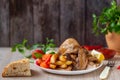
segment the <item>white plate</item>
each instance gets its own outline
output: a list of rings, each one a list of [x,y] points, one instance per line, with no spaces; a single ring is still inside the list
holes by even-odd
[[[34,64],[42,70],[47,72],[57,74],[68,75],[72,75],[83,74],[91,72],[96,70],[102,66],[103,64],[102,62],[98,67],[86,69],[87,70],[82,70],[72,71],[58,70],[51,69],[43,68],[37,65],[36,62]]]

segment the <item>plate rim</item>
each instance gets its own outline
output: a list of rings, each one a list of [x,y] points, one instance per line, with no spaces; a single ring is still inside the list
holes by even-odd
[[[83,74],[91,72],[96,70],[100,68],[100,66],[101,68],[103,64],[103,60],[99,66],[91,69],[83,70],[70,71],[60,70],[49,69],[41,67],[36,64],[36,59],[34,62],[34,65],[41,69],[41,70],[51,73],[57,74],[68,75],[72,75]]]

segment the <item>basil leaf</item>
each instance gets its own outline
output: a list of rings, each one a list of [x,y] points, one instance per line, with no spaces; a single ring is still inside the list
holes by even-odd
[[[23,46],[25,46],[28,41],[29,40],[24,39],[22,43]]]
[[[34,53],[35,57],[38,58],[42,58],[42,54],[36,53]]]
[[[28,59],[32,58],[32,54],[29,55],[25,57],[28,58],[30,58]]]
[[[52,53],[48,53],[51,54],[55,54],[55,52],[50,52]]]
[[[34,44],[32,47],[32,49],[36,49],[36,48],[40,47],[40,44]]]
[[[11,51],[14,52],[16,51],[16,46],[13,46]]]
[[[24,55],[25,54],[25,50],[20,48],[18,48],[18,50],[20,53]]]

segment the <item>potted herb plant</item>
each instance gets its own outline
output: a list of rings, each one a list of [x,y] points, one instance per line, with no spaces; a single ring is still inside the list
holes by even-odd
[[[106,41],[108,46],[108,48],[116,50],[120,55],[120,6],[117,6],[117,4],[115,0],[114,0],[111,2],[111,6],[108,8],[104,8],[100,16],[95,16],[97,15],[93,14],[93,29],[94,33],[98,34],[97,35],[101,33],[104,34],[105,34]]]

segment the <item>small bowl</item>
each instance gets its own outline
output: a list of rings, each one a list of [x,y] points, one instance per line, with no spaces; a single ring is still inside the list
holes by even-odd
[[[104,55],[106,60],[109,59],[113,58],[115,56],[116,52],[117,51],[110,49],[106,48],[102,48],[97,50],[102,53],[104,54],[102,55]]]

